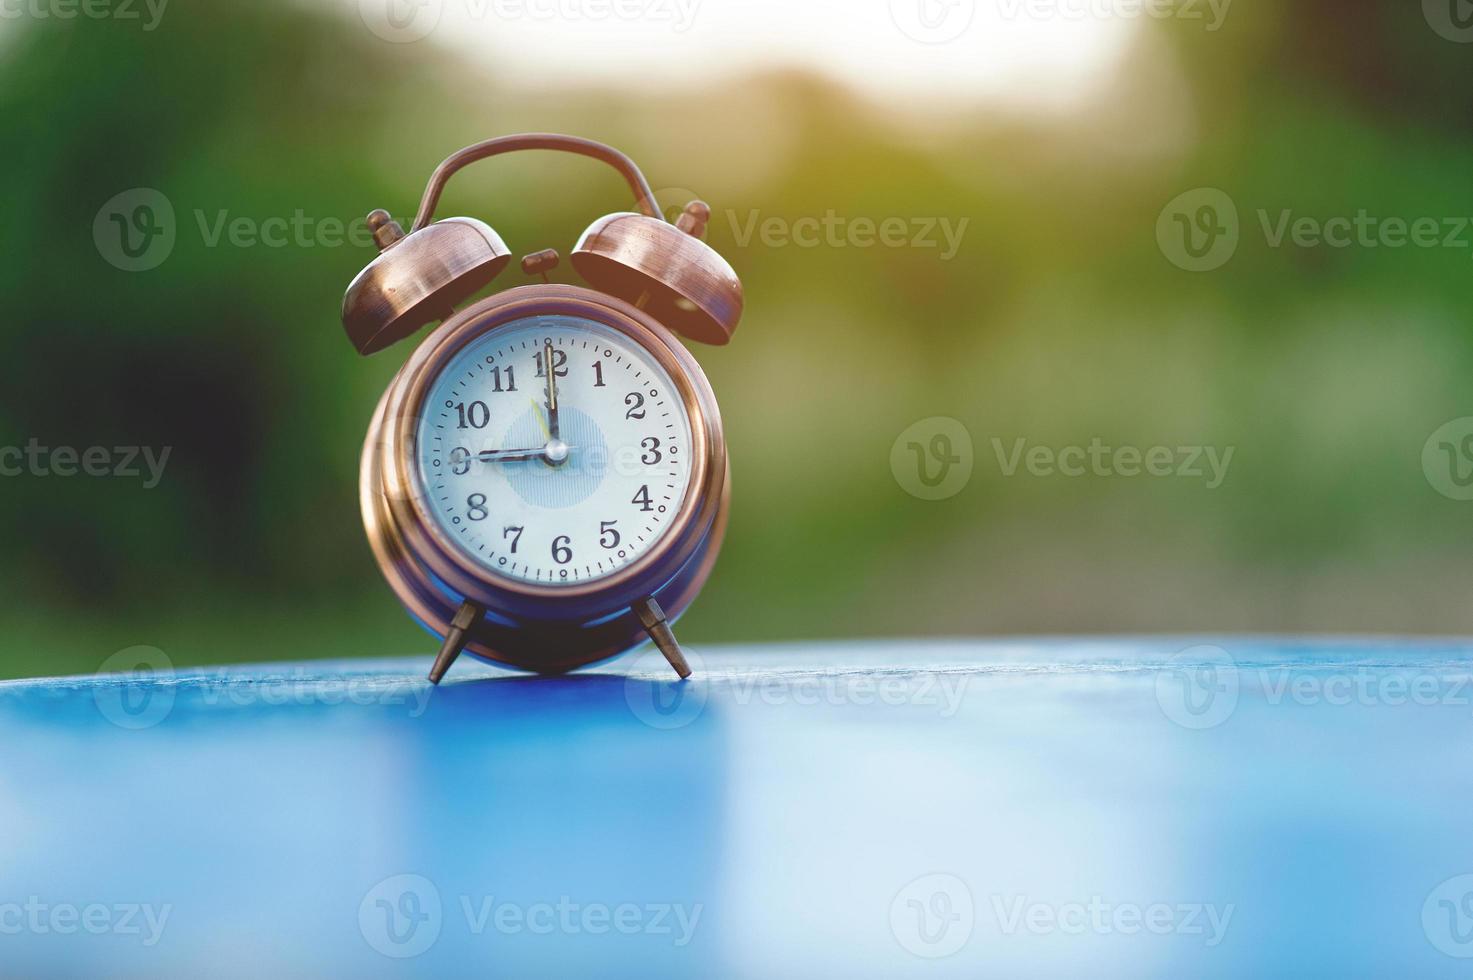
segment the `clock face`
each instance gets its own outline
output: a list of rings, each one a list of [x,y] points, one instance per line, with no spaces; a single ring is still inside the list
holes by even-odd
[[[448,538],[478,565],[500,576],[544,586],[584,584],[610,575],[646,554],[670,529],[691,484],[692,422],[668,373],[647,350],[623,332],[592,320],[561,314],[521,318],[481,335],[458,352],[429,387],[416,431],[415,465],[427,512]]]

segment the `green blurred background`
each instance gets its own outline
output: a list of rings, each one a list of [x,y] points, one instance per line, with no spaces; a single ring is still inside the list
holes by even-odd
[[[735,470],[733,521],[718,569],[680,631],[698,643],[905,635],[1188,631],[1469,632],[1468,566],[1472,505],[1437,494],[1422,466],[1423,443],[1444,422],[1473,414],[1469,230],[1454,247],[1272,247],[1257,213],[1451,219],[1473,215],[1473,48],[1437,32],[1430,6],[1307,1],[1234,5],[1215,32],[1183,18],[1132,21],[1111,69],[1052,106],[1005,90],[975,97],[960,75],[886,92],[884,58],[867,86],[798,56],[642,79],[637,56],[608,48],[619,73],[562,77],[553,22],[543,69],[507,66],[458,39],[388,44],[348,5],[176,0],[151,32],[117,20],[19,15],[0,19],[0,143],[5,259],[0,265],[0,445],[173,447],[162,480],[19,475],[0,479],[0,677],[87,672],[125,646],[156,645],[178,664],[433,652],[378,577],[356,509],[356,463],[370,411],[412,344],[363,360],[350,349],[337,320],[343,288],[373,252],[350,244],[210,245],[199,227],[221,217],[354,220],[376,206],[411,216],[429,172],[448,153],[479,138],[526,130],[566,131],[615,143],[642,164],[654,186],[698,192],[715,210],[709,237],[746,283],[747,315],[730,348],[696,350],[722,403]],[[569,246],[593,217],[629,206],[619,178],[589,161],[534,153],[478,165],[453,181],[439,211],[489,220],[518,253]],[[1028,444],[1236,447],[1226,480],[1003,474],[993,447]],[[969,221],[959,248],[802,246],[743,234],[752,218],[791,222],[832,212],[847,219]],[[910,424],[936,415],[961,421],[976,450],[971,483],[949,500],[922,501],[904,491],[891,470],[891,445]],[[1241,215],[1237,252],[1211,272],[1184,272],[1157,243],[1157,220],[1172,199],[1199,186],[1222,189]],[[178,238],[166,262],[144,273],[116,269],[94,242],[94,218],[115,194],[145,186],[172,202]],[[830,17],[888,21],[883,4],[827,5]],[[895,30],[896,65],[926,65],[926,49]],[[670,58],[700,35],[668,33]],[[764,50],[757,30],[737,47]]]

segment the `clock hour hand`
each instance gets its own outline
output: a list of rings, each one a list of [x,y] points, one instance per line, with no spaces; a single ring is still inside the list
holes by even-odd
[[[551,440],[560,440],[558,403],[555,376],[554,350],[550,340],[546,340],[543,355],[543,366],[547,375],[547,410],[549,435]]]
[[[534,449],[492,450],[479,452],[474,458],[482,462],[505,462],[524,461],[542,459],[546,453],[545,446]]]
[[[464,457],[466,460],[473,458],[481,462],[492,463],[542,460],[555,463],[565,460],[574,447],[569,447],[556,440],[547,445],[533,449],[488,450]],[[453,459],[456,465],[461,465]]]

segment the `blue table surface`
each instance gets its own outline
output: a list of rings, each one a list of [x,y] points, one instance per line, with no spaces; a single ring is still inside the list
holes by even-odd
[[[0,975],[19,977],[489,976],[494,977],[1441,977],[1473,974],[1473,642],[1219,638],[876,642],[695,649],[696,678],[683,685],[648,651],[569,678],[529,678],[462,660],[439,690],[422,680],[430,659],[289,664],[0,683]]]

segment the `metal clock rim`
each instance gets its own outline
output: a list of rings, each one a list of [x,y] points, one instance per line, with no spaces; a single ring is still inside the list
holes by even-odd
[[[578,619],[565,613],[571,601],[595,600],[612,612],[657,588],[693,554],[714,518],[725,479],[725,443],[714,395],[698,364],[678,340],[652,317],[620,299],[582,287],[562,285],[523,286],[488,297],[450,318],[416,349],[389,392],[385,418],[385,490],[392,518],[410,553],[418,556],[434,574],[467,599],[482,601],[499,612],[562,621]],[[485,334],[522,318],[559,313],[586,317],[622,333],[651,354],[671,378],[692,423],[692,474],[683,499],[665,532],[647,553],[616,572],[584,583],[543,585],[514,579],[476,562],[461,545],[449,538],[422,505],[426,490],[411,462],[417,457],[416,425],[433,382],[458,352]]]

